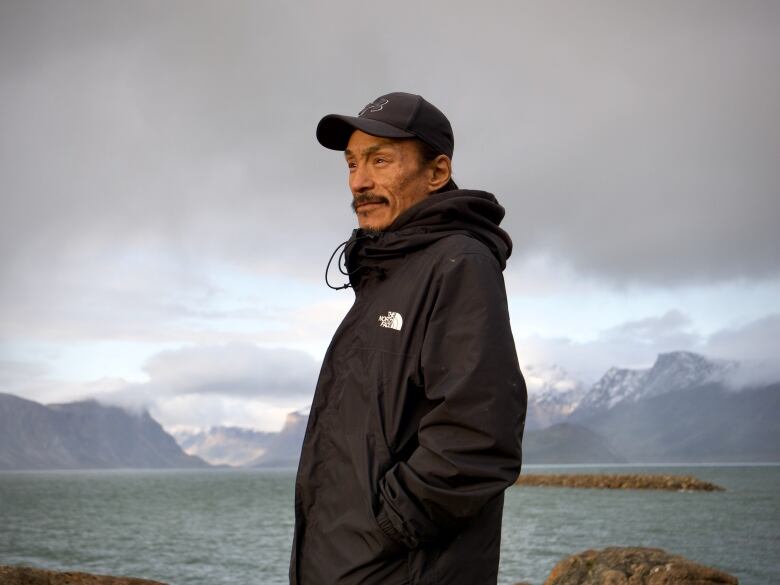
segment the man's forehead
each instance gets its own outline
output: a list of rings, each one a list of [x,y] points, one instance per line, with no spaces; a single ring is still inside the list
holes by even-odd
[[[354,156],[362,153],[373,152],[382,148],[398,148],[404,142],[409,139],[399,139],[380,137],[367,134],[360,131],[355,131],[352,136],[344,152],[345,156]]]

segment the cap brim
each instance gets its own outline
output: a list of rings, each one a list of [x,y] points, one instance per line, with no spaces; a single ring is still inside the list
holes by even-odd
[[[411,138],[415,135],[384,122],[365,118],[331,114],[322,118],[317,126],[316,135],[319,142],[325,147],[330,149],[344,151],[353,132],[357,129],[374,136],[389,138]]]

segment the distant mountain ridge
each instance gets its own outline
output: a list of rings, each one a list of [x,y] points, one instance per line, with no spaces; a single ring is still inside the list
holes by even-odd
[[[0,469],[9,470],[41,469],[170,468],[204,468],[210,466],[202,459],[185,454],[173,438],[145,411],[138,414],[129,413],[122,408],[102,405],[95,401],[87,401],[45,406],[13,395],[0,393]]]
[[[780,410],[780,383],[734,390],[729,382],[730,375],[737,371],[738,361],[712,360],[691,352],[678,351],[660,354],[651,368],[642,370],[612,368],[593,386],[567,420],[584,426],[606,438],[616,451],[632,462],[747,462],[780,461],[780,426],[775,422]]]
[[[297,467],[308,420],[308,416],[298,412],[292,412],[287,415],[284,427],[269,446],[265,453],[246,464],[247,467]]]
[[[529,389],[529,407],[523,448],[525,463],[581,463],[739,461],[780,461],[780,427],[774,421],[780,410],[780,386],[773,385],[735,391],[725,383],[738,366],[735,361],[713,360],[691,352],[677,351],[660,354],[651,368],[639,369],[611,368],[589,389],[558,366],[523,368]],[[290,414],[284,428],[267,446],[262,454],[242,465],[252,467],[291,467],[297,463],[308,417],[299,412]],[[207,458],[206,452],[196,451]]]
[[[200,457],[214,465],[242,466],[263,456],[276,440],[278,433],[257,431],[253,429],[237,427],[217,426],[201,431],[194,432],[180,431],[172,433],[177,442],[186,453]]]
[[[523,448],[525,463],[546,463],[759,462],[780,462],[780,383],[752,387],[736,391],[727,382],[739,366],[737,362],[710,359],[690,352],[660,353],[652,367],[644,369],[610,368],[589,390],[558,367],[526,368],[529,390],[529,408]],[[296,467],[309,416],[302,411],[290,413],[281,432],[271,433],[233,427],[216,427],[196,433],[175,433],[180,445],[146,412],[134,414],[92,401],[45,406],[7,394],[0,394],[0,469],[49,469],[206,467],[210,464],[249,467]]]
[[[177,432],[173,435],[187,453],[198,456],[214,465],[228,465],[236,467],[265,468],[296,467],[299,458],[308,419],[308,415],[298,412],[292,412],[287,415],[283,428],[278,432],[263,432],[241,427],[214,427],[198,432]]]
[[[684,389],[647,397],[636,401],[624,401],[610,409],[598,411],[577,419],[577,424],[583,425],[609,440],[619,453],[632,462],[662,463],[711,462],[780,462],[780,427],[777,423],[777,417],[780,412],[780,383],[735,391],[722,383],[710,382]]]

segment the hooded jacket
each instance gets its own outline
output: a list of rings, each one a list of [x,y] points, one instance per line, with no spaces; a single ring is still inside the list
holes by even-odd
[[[290,567],[290,585],[461,585],[496,584],[497,577],[504,490],[515,482],[521,468],[521,445],[526,407],[526,391],[511,333],[502,271],[511,252],[511,239],[499,226],[505,211],[489,192],[458,190],[432,195],[402,213],[386,231],[375,233],[355,230],[345,249],[345,263],[356,300],[334,335],[323,362],[310,413],[295,485],[295,531]]]

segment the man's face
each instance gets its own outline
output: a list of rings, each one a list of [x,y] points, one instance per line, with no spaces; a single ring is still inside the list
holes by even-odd
[[[352,205],[357,215],[359,226],[364,229],[378,231],[386,229],[402,212],[422,200],[430,193],[428,172],[420,164],[418,147],[413,140],[380,138],[355,129],[344,152],[349,170],[349,184],[353,197]]]

